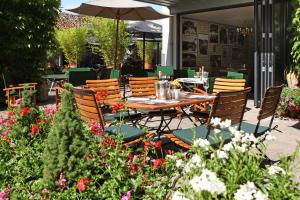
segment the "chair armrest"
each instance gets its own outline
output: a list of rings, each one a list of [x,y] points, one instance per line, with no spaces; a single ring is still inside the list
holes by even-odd
[[[198,88],[193,88],[194,92],[202,94],[206,94],[206,92]]]

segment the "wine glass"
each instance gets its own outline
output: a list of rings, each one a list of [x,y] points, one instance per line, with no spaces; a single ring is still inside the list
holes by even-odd
[[[208,92],[207,94],[208,91],[207,91],[209,87],[209,82],[208,78],[204,78],[203,81],[203,88],[204,88],[206,92],[206,96],[208,96]]]

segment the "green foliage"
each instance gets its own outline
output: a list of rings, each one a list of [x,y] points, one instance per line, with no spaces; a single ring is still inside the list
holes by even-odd
[[[7,84],[30,82],[37,82],[46,66],[47,58],[47,51],[54,43],[54,28],[58,15],[58,11],[60,4],[60,0],[28,0],[24,1],[16,0],[12,0],[8,1],[1,1],[0,12],[0,22],[1,26],[0,33],[0,73],[4,73],[7,77],[11,77],[11,82]]]
[[[71,29],[56,30],[56,37],[58,42],[64,53],[69,64],[77,64],[81,62],[85,55],[88,35],[88,31],[85,25],[80,27],[70,28]]]
[[[293,35],[292,42],[292,48],[291,53],[293,61],[293,65],[290,69],[290,71],[295,72],[298,77],[300,76],[300,0],[297,0],[297,3],[296,8],[293,15],[292,24]]]
[[[52,128],[46,141],[44,153],[44,178],[46,182],[49,187],[53,187],[58,177],[61,172],[65,173],[67,178],[73,178],[80,174],[80,161],[86,154],[86,144],[82,125],[81,120],[79,116],[73,103],[73,97],[71,92],[67,91],[62,93],[61,107],[57,113],[54,120]]]
[[[93,31],[92,29],[93,34],[98,40],[100,44],[99,47],[98,52],[100,52],[108,66],[113,66],[114,64],[115,57],[117,57],[117,61],[116,66],[120,66],[122,62],[127,48],[130,42],[129,36],[126,30],[127,28],[127,24],[126,22],[121,20],[119,24],[119,31],[118,48],[117,55],[115,55],[116,39],[116,23],[114,20],[110,19],[98,18],[99,17],[95,18],[89,18],[89,20],[93,27]]]
[[[151,65],[154,56],[154,52],[156,43],[154,42],[145,42],[145,61],[146,63],[150,63]],[[138,54],[141,59],[143,58],[143,41],[138,41],[136,42],[138,50]]]
[[[281,96],[278,111],[280,115],[284,116],[288,114],[288,110],[295,107],[299,107],[300,105],[300,89],[298,88],[286,88],[288,87],[284,88],[281,94]]]

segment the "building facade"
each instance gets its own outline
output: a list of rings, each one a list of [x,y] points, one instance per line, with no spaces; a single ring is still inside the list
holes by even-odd
[[[258,107],[267,87],[285,82],[284,81],[284,73],[285,67],[290,65],[290,32],[291,16],[293,11],[292,6],[292,1],[288,0],[139,0],[141,1],[168,7],[172,17],[163,23],[163,28],[168,28],[164,35],[164,43],[162,59],[164,65],[171,65],[177,69],[188,68],[186,67],[197,69],[202,66],[213,76],[223,76],[229,71],[243,73],[249,86],[253,87],[255,104]]]

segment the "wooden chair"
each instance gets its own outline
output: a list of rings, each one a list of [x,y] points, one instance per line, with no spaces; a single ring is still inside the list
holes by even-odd
[[[76,105],[80,113],[82,120],[86,121],[87,122],[91,122],[96,121],[100,123],[103,129],[106,132],[110,134],[117,134],[122,135],[124,142],[125,145],[133,144],[139,142],[143,139],[144,136],[149,137],[153,135],[153,133],[148,133],[148,134],[143,130],[136,128],[126,124],[114,125],[105,128],[105,120],[103,116],[101,108],[99,108],[95,95],[95,91],[87,89],[84,89],[72,88],[72,91],[74,95],[75,99]]]
[[[5,88],[3,90],[5,93],[6,98],[7,98],[6,102],[8,106],[9,107],[13,107],[17,98],[21,98],[22,94],[22,91],[27,87],[30,92],[34,92],[36,89],[37,83],[24,83],[22,84],[17,84],[19,85],[15,87],[13,86]],[[36,101],[36,98],[34,94],[32,98],[32,100],[35,104]]]
[[[105,79],[103,80],[87,80],[85,85],[84,88],[89,89],[90,89],[96,92],[101,91],[106,91],[108,92],[108,96],[107,96],[102,100],[98,101],[98,103],[100,103],[105,106],[106,109],[109,105],[112,105],[112,102],[116,102],[116,103],[121,101],[121,96],[119,83],[118,79]],[[138,113],[129,111],[125,113],[122,113],[124,119],[128,119],[135,125],[137,122],[137,120],[141,119],[141,113]],[[119,121],[120,119],[120,115],[118,114],[111,114],[111,110],[106,110],[110,113],[106,113],[105,112],[104,117],[106,121],[115,121],[115,120]]]
[[[225,119],[231,120],[231,125],[237,125],[239,129],[240,129],[246,105],[248,93],[252,89],[248,88],[243,90],[237,91],[231,91],[219,92],[216,97],[214,102],[208,119],[206,123],[194,128],[179,130],[175,131],[171,134],[165,134],[165,137],[169,138],[173,142],[182,147],[187,149],[191,149],[193,144],[194,140],[200,138],[204,139],[208,139],[213,146],[217,146],[221,141],[217,140],[216,138],[222,137],[225,142],[227,142],[232,138],[232,134],[228,131],[225,130],[219,133],[217,133],[212,130],[213,128],[211,125],[211,119],[217,117],[223,120],[227,120]]]
[[[130,95],[134,97],[149,96],[155,96],[155,83],[157,80],[157,78],[155,77],[130,77],[129,79],[129,83],[132,94]]]
[[[130,77],[129,80],[129,86],[131,90],[132,94],[131,96],[134,97],[140,97],[155,96],[155,83],[158,79],[155,77]],[[138,112],[142,113],[143,116],[147,118],[145,122],[142,126],[146,126],[147,123],[150,122],[149,120],[156,116],[161,116],[161,111],[159,110],[150,110],[138,109]],[[164,113],[165,115],[171,117],[169,121],[164,121],[168,128],[168,125],[171,121],[171,119],[177,115],[177,110],[175,109],[164,109]]]
[[[258,120],[257,124],[253,124],[246,122],[242,122],[241,126],[241,130],[242,130],[248,133],[252,133],[257,137],[261,136],[262,135],[266,132],[271,130],[277,127],[278,126],[276,126],[272,128],[273,121],[280,98],[283,87],[283,85],[279,85],[281,86],[276,86],[270,87],[266,90],[264,98],[261,105],[257,119]],[[271,117],[270,122],[268,127],[260,125],[261,120],[268,118],[269,117]]]
[[[237,91],[242,90],[245,88],[246,80],[244,79],[230,79],[220,78],[216,78],[214,82],[213,93],[213,94],[217,94],[218,92],[231,91]],[[199,119],[206,120],[207,120],[209,116],[210,108],[207,104],[202,104],[200,105],[195,105],[193,108],[192,113],[191,115]],[[194,88],[194,91],[198,93],[206,94],[206,92],[200,89],[196,88]]]

